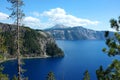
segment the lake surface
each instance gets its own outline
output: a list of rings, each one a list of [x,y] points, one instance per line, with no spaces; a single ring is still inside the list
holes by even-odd
[[[90,74],[91,80],[98,80],[96,79],[96,75],[95,73],[96,69],[98,69],[100,65],[103,65],[104,69],[105,68],[114,60],[112,59],[118,58],[116,59],[120,58],[119,56],[115,57],[109,57],[104,53],[102,52],[102,48],[105,47],[106,47],[105,42],[105,41],[88,40],[74,41],[62,41],[58,40],[57,43],[59,46],[64,52],[65,53],[65,57],[63,58],[56,58],[40,59],[36,59],[24,60],[25,64],[23,67],[28,71],[24,73],[24,75],[29,77],[29,80],[46,80],[46,75],[47,77],[48,72],[53,71],[55,75],[56,79],[57,80],[82,80],[83,76],[83,73],[86,71],[84,70],[88,70]],[[17,74],[17,61],[9,61],[2,64],[6,67],[5,68],[4,73],[6,73],[10,75],[9,77],[11,78],[14,74]]]

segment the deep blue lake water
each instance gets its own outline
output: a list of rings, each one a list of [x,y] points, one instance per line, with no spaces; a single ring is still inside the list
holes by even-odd
[[[113,60],[113,59],[118,58],[116,59],[120,58],[119,56],[112,58],[114,57],[109,57],[104,53],[102,52],[102,48],[105,47],[106,47],[105,42],[105,41],[88,40],[72,41],[60,41],[60,40],[56,42],[63,51],[64,51],[65,55],[65,57],[63,58],[56,58],[38,59],[34,59],[24,60],[25,64],[24,69],[25,69],[28,71],[24,73],[24,75],[29,77],[29,80],[46,80],[46,75],[47,77],[48,72],[53,71],[55,75],[56,79],[57,80],[82,80],[83,76],[83,72],[84,74],[85,70],[87,70],[89,71],[91,78],[91,80],[98,80],[96,79],[96,75],[95,73],[96,69],[98,69],[100,65],[103,65],[105,69]],[[17,74],[17,62],[15,61],[9,61],[2,64],[5,66],[4,73],[6,73],[10,75],[9,77],[11,77],[15,74]]]

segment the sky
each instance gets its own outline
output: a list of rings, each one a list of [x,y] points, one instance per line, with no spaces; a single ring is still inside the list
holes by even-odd
[[[57,24],[61,24],[70,27],[78,26],[82,26],[85,28],[96,30],[111,30],[109,20],[113,18],[117,19],[120,14],[120,0],[23,0],[25,5],[22,8],[25,14],[25,16],[23,20],[23,24],[30,27],[30,28],[37,29],[43,29],[52,27]],[[15,21],[11,19],[6,18],[10,15],[11,11],[10,11],[6,8],[11,6],[11,4],[6,1],[8,0],[0,0],[0,22],[7,23],[12,23]]]

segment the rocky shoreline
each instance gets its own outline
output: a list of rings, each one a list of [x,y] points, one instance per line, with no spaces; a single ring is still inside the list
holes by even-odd
[[[50,58],[52,56],[44,55],[42,56],[30,57],[21,57],[21,59],[32,59],[45,58]],[[0,63],[7,62],[7,61],[16,60],[18,58],[7,58],[9,59],[1,60],[0,59]]]

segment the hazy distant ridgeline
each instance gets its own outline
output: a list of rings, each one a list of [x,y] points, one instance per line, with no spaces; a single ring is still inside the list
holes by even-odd
[[[45,32],[40,30],[38,31],[31,29],[27,27],[20,27],[20,50],[22,55],[24,56],[31,57],[38,56],[42,56],[47,55],[55,57],[58,56],[62,56],[64,55],[62,50],[59,48],[55,42],[55,41],[49,34]],[[5,45],[7,49],[8,57],[12,57],[15,56],[16,52],[16,48],[17,44],[16,46],[17,32],[17,27],[14,25],[0,23],[0,35],[2,35],[3,36],[5,41],[4,45]]]
[[[105,31],[97,31],[84,28],[80,26],[72,27],[66,27],[63,25],[55,25],[55,26],[49,29],[46,29],[45,31],[52,35],[56,40],[101,40],[105,39],[104,35]],[[110,32],[111,35],[114,35],[112,34],[114,33]]]

